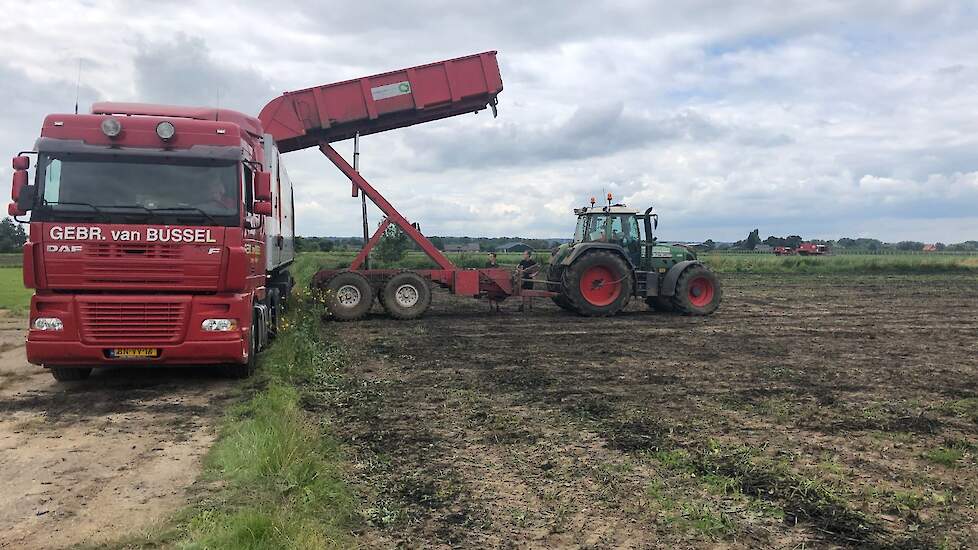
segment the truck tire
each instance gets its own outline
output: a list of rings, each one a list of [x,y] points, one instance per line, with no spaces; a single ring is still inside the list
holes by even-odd
[[[563,280],[563,270],[552,266],[548,273],[548,286],[547,290],[553,292],[558,292],[558,294],[550,299],[559,307],[564,310],[577,313],[572,304],[565,294]]]
[[[351,321],[360,319],[366,316],[371,309],[374,297],[374,293],[368,280],[361,274],[351,271],[344,271],[335,275],[327,281],[325,288],[327,291],[326,298],[327,312],[335,319],[339,321]]]
[[[222,366],[221,371],[227,378],[242,379],[250,377],[256,371],[259,338],[258,331],[262,329],[257,315],[253,311],[251,329],[249,332],[249,351],[246,363],[234,363]]]
[[[722,290],[719,280],[713,272],[703,265],[694,265],[683,271],[678,280],[672,302],[676,311],[686,315],[710,315],[716,311],[722,300]]]
[[[268,303],[270,310],[271,323],[268,329],[269,340],[273,340],[277,336],[281,318],[283,314],[282,306],[283,307],[282,299],[280,296],[280,289],[277,287],[272,287],[268,290],[269,294]]]
[[[431,291],[427,280],[414,272],[404,272],[393,276],[384,287],[382,302],[385,308],[392,317],[403,320],[415,319],[423,315],[431,304]]]
[[[617,253],[601,250],[597,250],[580,256],[565,270],[564,281],[565,294],[577,313],[584,316],[612,316],[622,310],[629,301],[632,291],[632,274],[627,264]]]
[[[55,380],[62,382],[73,381],[80,381],[89,378],[93,368],[82,368],[60,367],[50,367],[49,370]]]

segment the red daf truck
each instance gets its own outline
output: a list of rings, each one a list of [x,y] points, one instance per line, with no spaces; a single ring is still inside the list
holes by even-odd
[[[111,365],[221,365],[230,376],[243,377],[253,372],[256,355],[274,335],[293,281],[288,269],[294,258],[293,192],[275,141],[257,118],[229,110],[99,102],[89,114],[55,114],[46,117],[34,150],[14,157],[11,216],[30,214],[29,240],[24,248],[24,284],[34,289],[26,347],[29,362],[48,368],[57,380],[86,379],[93,367]]]

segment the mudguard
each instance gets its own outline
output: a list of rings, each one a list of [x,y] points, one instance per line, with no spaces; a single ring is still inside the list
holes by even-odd
[[[692,265],[704,265],[699,260],[689,260],[680,262],[671,267],[663,279],[659,296],[671,296],[675,295],[676,284],[682,272]]]
[[[633,271],[636,267],[632,261],[621,246],[612,243],[590,242],[585,243],[580,243],[576,245],[571,253],[561,261],[560,265],[565,266],[569,266],[580,256],[586,252],[597,249],[604,250],[609,250],[618,253],[626,262]]]

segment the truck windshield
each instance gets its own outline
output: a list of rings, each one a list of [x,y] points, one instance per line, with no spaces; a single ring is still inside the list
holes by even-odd
[[[239,208],[241,202],[238,163],[226,160],[204,159],[147,159],[101,155],[58,154],[40,156],[38,174],[40,204],[37,213],[41,219],[77,218],[82,217],[111,222],[126,222],[135,217],[169,223],[192,221],[196,224],[219,225],[237,225]]]

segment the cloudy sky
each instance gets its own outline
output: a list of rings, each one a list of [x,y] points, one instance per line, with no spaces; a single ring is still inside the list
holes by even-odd
[[[666,238],[736,240],[757,226],[763,236],[796,233],[812,239],[853,236],[952,242],[978,238],[978,14],[974,1],[885,0],[793,2],[787,0],[596,2],[574,4],[566,1],[393,2],[107,1],[0,2],[6,16],[0,22],[0,147],[10,155],[31,148],[45,113],[72,111],[81,66],[80,109],[102,100],[229,106],[252,114],[281,92],[488,50],[497,50],[504,84],[498,119],[485,112],[362,138],[362,173],[428,235],[569,237],[573,224],[571,208],[606,190],[636,208],[654,204],[660,214],[660,233]],[[318,152],[306,150],[286,156],[296,188],[298,233],[308,235],[359,235],[359,202],[349,196],[349,182]],[[335,145],[344,154],[352,153],[352,141]],[[0,176],[9,181],[9,164]]]

